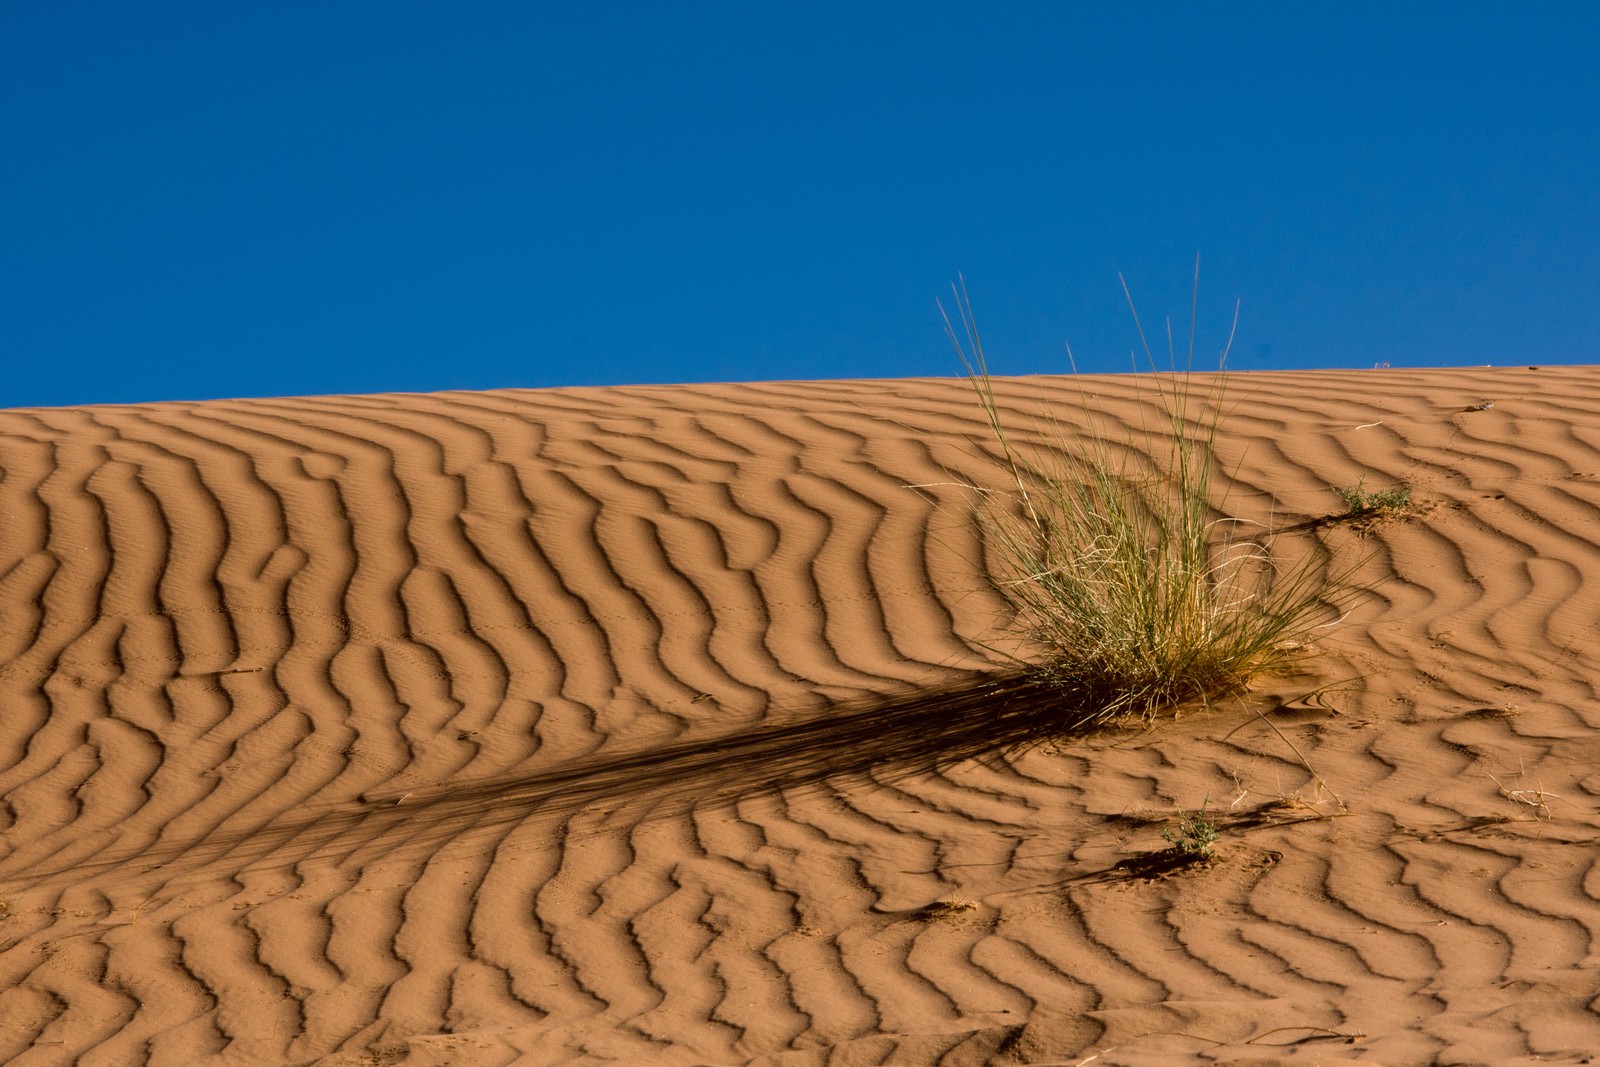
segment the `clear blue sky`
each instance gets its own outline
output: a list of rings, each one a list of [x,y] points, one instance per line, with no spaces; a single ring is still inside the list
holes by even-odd
[[[116,2],[7,3],[0,15],[0,353],[0,406],[455,388],[954,374],[934,302],[964,271],[997,373],[1062,370],[1068,341],[1084,370],[1126,369],[1135,337],[1116,277],[1126,273],[1148,326],[1187,313],[1191,264],[1201,256],[1201,362],[1214,361],[1237,298],[1243,310],[1231,364],[1239,369],[1600,362],[1600,4],[1089,4],[855,3]]]

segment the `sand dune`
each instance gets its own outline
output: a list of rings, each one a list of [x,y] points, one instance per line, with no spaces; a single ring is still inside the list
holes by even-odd
[[[1234,375],[1220,447],[1231,512],[1278,531],[1287,553],[1336,548],[1378,584],[1295,675],[1269,679],[1250,697],[1145,729],[1060,737],[1060,708],[1008,665],[1009,622],[970,514],[978,488],[1004,485],[970,388],[959,380],[794,383],[337,397],[0,411],[0,1061],[17,1064],[991,1064],[1587,1062],[1600,1051],[1600,703],[1600,368]],[[1088,392],[1135,445],[1157,398],[1130,378],[999,380],[1019,440],[1046,440]],[[1177,810],[1207,803],[1223,827],[1216,861],[1169,864],[1160,834]],[[1418,504],[1407,516],[1352,525],[1328,486],[1410,484]]]

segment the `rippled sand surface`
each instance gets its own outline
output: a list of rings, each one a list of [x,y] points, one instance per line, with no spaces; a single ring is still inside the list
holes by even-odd
[[[1600,741],[1600,368],[1234,374],[1218,441],[1230,513],[1277,531],[1286,555],[1335,549],[1377,584],[1296,674],[1150,729],[1059,737],[1052,698],[1007,675],[1008,619],[970,515],[980,488],[1005,485],[970,387],[958,380],[863,381],[336,397],[0,411],[0,1060],[14,1064],[1029,1064],[1581,1062],[1600,1047]],[[1145,448],[1160,415],[1149,378],[998,379],[999,395],[1023,445],[1076,433],[1084,400],[1108,414],[1100,432]],[[1161,858],[1172,813],[1204,803],[1222,828],[1216,860],[1182,867]],[[1405,516],[1349,523],[1330,488],[1410,484],[1416,506]]]

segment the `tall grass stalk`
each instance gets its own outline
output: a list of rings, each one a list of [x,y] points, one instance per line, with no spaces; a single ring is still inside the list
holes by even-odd
[[[1103,722],[1239,692],[1259,673],[1281,666],[1304,647],[1312,631],[1335,615],[1344,595],[1317,554],[1286,566],[1270,549],[1267,536],[1247,536],[1253,525],[1227,515],[1225,493],[1215,494],[1216,445],[1224,414],[1226,347],[1208,393],[1196,398],[1192,373],[1194,325],[1192,308],[1189,369],[1137,378],[1154,383],[1162,417],[1114,436],[1106,418],[1080,387],[1080,431],[1069,434],[1053,415],[1047,428],[1051,447],[1025,452],[1007,427],[963,281],[953,292],[966,345],[941,305],[947,332],[974,388],[1010,479],[1009,492],[979,507],[980,522],[1020,628],[1039,654],[1028,666],[1063,692],[1070,727]],[[1154,362],[1135,308],[1134,318],[1147,360]],[[1176,364],[1169,322],[1168,355]]]

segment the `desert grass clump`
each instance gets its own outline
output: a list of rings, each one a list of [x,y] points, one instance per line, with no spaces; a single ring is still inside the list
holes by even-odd
[[[1004,419],[964,285],[954,292],[967,346],[945,314],[946,328],[974,388],[1010,482],[1007,493],[986,493],[977,513],[1002,589],[1032,650],[1025,667],[1063,692],[1067,729],[1152,714],[1164,708],[1238,693],[1257,675],[1283,664],[1307,645],[1310,632],[1336,612],[1324,560],[1315,554],[1285,566],[1259,527],[1227,514],[1225,494],[1216,493],[1216,445],[1224,413],[1221,395],[1227,348],[1208,392],[1197,399],[1189,371],[1138,376],[1154,385],[1162,415],[1118,434],[1084,392],[1069,426],[1053,414],[1044,427],[1045,446],[1025,450]],[[1168,324],[1169,355],[1175,357]]]
[[[1383,512],[1394,512],[1406,510],[1411,503],[1411,488],[1405,484],[1377,490],[1367,490],[1364,474],[1354,486],[1330,487],[1345,505],[1347,516],[1365,516]]]

